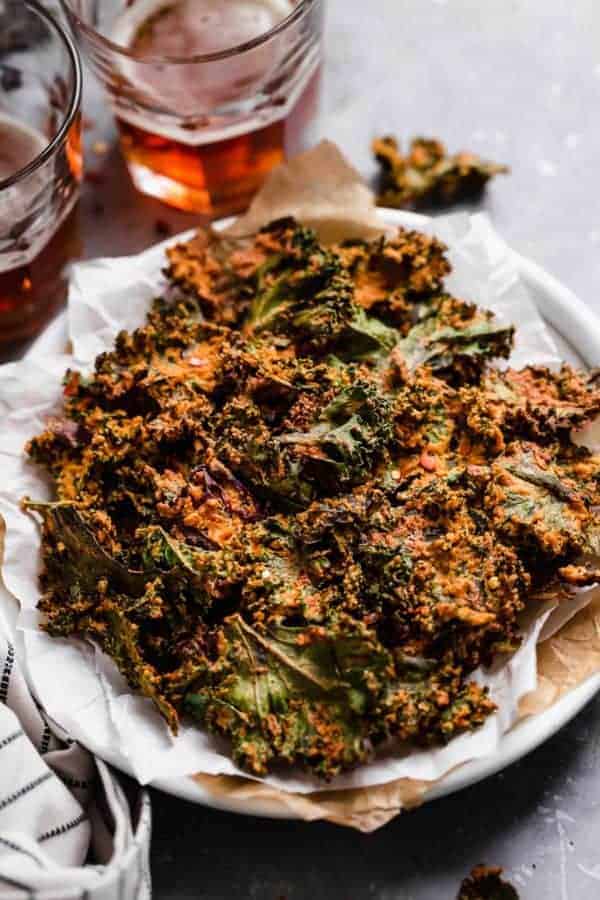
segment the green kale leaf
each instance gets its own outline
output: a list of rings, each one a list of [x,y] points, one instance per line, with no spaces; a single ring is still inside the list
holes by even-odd
[[[329,779],[342,770],[369,759],[371,751],[366,724],[368,711],[376,704],[383,687],[390,656],[363,626],[353,623],[337,626],[302,629],[280,626],[262,629],[248,625],[239,614],[228,619],[220,638],[220,658],[213,666],[208,679],[188,692],[185,702],[187,710],[210,729],[231,738],[235,762],[257,774],[264,774],[271,759],[278,758],[292,763],[302,762],[318,775]]]

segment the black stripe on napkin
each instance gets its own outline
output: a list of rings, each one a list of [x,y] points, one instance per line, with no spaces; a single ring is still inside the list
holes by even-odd
[[[51,735],[51,731],[47,723],[45,723],[41,739],[39,751],[42,756],[48,751]]]
[[[13,644],[8,641],[8,651],[6,657],[1,679],[0,680],[0,702],[5,703],[7,699],[11,674],[14,666],[15,658],[15,653]]]
[[[75,789],[86,789],[95,783],[96,778],[88,779],[77,779],[62,773],[57,773],[62,781],[67,787]]]
[[[118,900],[124,900],[125,884],[126,872],[124,869],[120,869],[118,875]]]
[[[40,867],[45,868],[41,860],[27,849],[22,847],[14,842],[5,838],[0,835],[0,844],[2,844],[8,848],[23,855],[28,857],[37,863]]]
[[[0,810],[4,809],[45,782],[53,776],[53,772],[47,771],[12,794],[4,798],[0,803]]]
[[[19,729],[4,738],[0,742],[0,750],[12,743],[15,740],[23,735],[23,729]]]
[[[0,873],[0,881],[25,892],[28,898],[34,898],[34,893],[31,887],[21,882],[14,879],[8,877]]]
[[[40,843],[68,832],[82,823],[87,819],[87,814],[84,812],[74,819],[70,821],[41,834],[36,840]]]

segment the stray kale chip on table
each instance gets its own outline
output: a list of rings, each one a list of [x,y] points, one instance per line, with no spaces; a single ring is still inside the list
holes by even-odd
[[[519,900],[519,896],[515,888],[501,877],[503,871],[501,867],[480,865],[473,868],[472,872],[461,884],[457,900]]]
[[[478,198],[491,178],[499,174],[507,174],[509,170],[507,166],[484,160],[473,153],[463,151],[453,155],[448,154],[443,143],[436,139],[419,137],[412,140],[407,155],[403,154],[395,137],[387,136],[373,140],[373,152],[380,166],[378,195],[378,202],[380,206],[403,209],[428,209],[448,207],[454,204]]]
[[[490,366],[510,355],[514,330],[487,312],[447,292],[443,281],[450,270],[443,243],[403,228],[390,237],[323,247],[312,232],[289,218],[240,239],[207,231],[168,250],[169,295],[157,300],[144,326],[118,336],[113,350],[98,356],[93,374],[66,373],[64,414],[28,444],[29,455],[55,479],[55,503],[24,502],[43,521],[43,595],[39,605],[50,635],[86,637],[110,655],[131,686],[152,700],[175,733],[183,716],[228,739],[235,762],[258,776],[281,764],[297,765],[327,780],[370,759],[381,745],[438,745],[483,724],[496,706],[471,673],[520,647],[519,614],[526,608],[535,613],[544,589],[592,583],[600,577],[592,561],[599,545],[594,508],[600,500],[600,458],[571,442],[571,431],[600,414],[600,390],[585,373],[530,367],[517,371]]]

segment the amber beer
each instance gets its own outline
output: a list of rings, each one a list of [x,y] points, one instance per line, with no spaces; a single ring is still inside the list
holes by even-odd
[[[179,112],[179,122],[166,122],[134,108],[125,111],[122,103],[115,109],[122,149],[137,188],[180,208],[214,217],[236,212],[245,207],[270,170],[285,157],[300,150],[308,126],[317,111],[320,75],[319,57],[296,61],[297,71],[287,81],[282,77],[280,90],[268,80],[287,53],[291,57],[295,51],[279,38],[247,52],[214,60],[203,67],[193,64],[154,66],[129,61],[126,74],[147,99]],[[178,59],[213,54],[247,44],[284,20],[296,6],[294,0],[176,0],[168,4],[136,0],[119,19],[112,36],[116,43],[127,44],[139,59],[160,58]],[[236,114],[228,118],[226,110],[236,107]],[[245,103],[249,109],[248,115],[239,114]],[[261,91],[265,101],[252,102]]]
[[[58,159],[51,178],[47,167],[34,174],[0,190],[0,323],[0,358],[6,356],[9,347],[12,352],[18,350],[19,344],[36,334],[55,314],[66,299],[66,266],[78,253],[79,248],[75,194],[70,201],[63,203],[64,192],[69,190]],[[41,133],[7,116],[0,116],[0,185],[42,153],[49,142]],[[75,127],[65,146],[64,165],[67,169],[67,180],[79,176],[70,172],[70,166],[77,168],[81,165],[78,143],[78,128]],[[62,196],[52,197],[56,190]]]

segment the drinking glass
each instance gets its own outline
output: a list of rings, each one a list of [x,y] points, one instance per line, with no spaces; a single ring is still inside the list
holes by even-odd
[[[66,299],[66,265],[77,253],[76,205],[82,169],[79,116],[81,88],[81,73],[78,55],[70,36],[37,0],[0,0],[0,354],[4,357],[37,332],[51,319]]]
[[[116,118],[122,151],[135,187],[174,206],[213,218],[242,210],[274,165],[305,146],[308,127],[317,110],[323,24],[324,0],[61,0],[87,59],[105,87]]]

